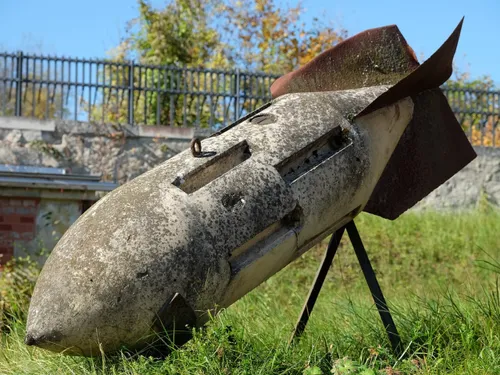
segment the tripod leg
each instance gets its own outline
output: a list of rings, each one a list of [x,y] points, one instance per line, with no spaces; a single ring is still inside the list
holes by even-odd
[[[365,249],[356,227],[354,221],[350,221],[346,226],[347,231],[359,262],[372,295],[385,328],[392,347],[395,354],[398,355],[401,353],[401,341],[396,327],[389,310],[381,289],[378,282],[374,271],[372,267]]]
[[[300,337],[305,329],[324,281],[340,243],[342,236],[346,227],[342,227],[332,235],[327,249],[324,256],[319,269],[318,270],[306,301],[303,306],[302,310],[291,337],[289,341],[289,345],[295,339]]]

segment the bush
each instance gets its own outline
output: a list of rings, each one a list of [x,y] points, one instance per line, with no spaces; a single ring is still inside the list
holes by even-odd
[[[24,258],[19,258],[11,260],[4,268],[3,272],[0,273],[0,333],[8,333],[10,330],[10,326],[13,322],[26,320],[30,299],[38,276],[40,271],[40,264],[29,256]]]

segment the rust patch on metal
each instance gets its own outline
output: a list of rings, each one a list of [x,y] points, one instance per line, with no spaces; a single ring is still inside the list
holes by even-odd
[[[463,22],[463,18],[451,35],[433,55],[415,70],[398,82],[386,92],[381,95],[356,116],[359,117],[368,114],[376,110],[387,106],[397,101],[406,97],[416,95],[426,90],[437,88],[447,81],[451,75],[453,70],[452,62],[458,43]]]
[[[423,198],[474,159],[476,155],[454,115],[446,99],[439,88],[451,75],[453,58],[456,50],[463,22],[463,17],[452,34],[432,56],[420,66],[413,51],[395,25],[368,30],[352,37],[323,53],[299,69],[280,77],[270,88],[274,98],[288,93],[345,90],[366,86],[393,85],[356,115],[355,119],[392,104],[406,97],[411,97],[415,104],[413,119],[405,131],[364,210],[391,220],[396,218]]]
[[[199,157],[201,154],[202,153],[201,142],[198,138],[193,138],[190,143],[190,148],[191,152],[194,157]]]
[[[451,76],[453,56],[456,50],[463,22],[463,18],[451,35],[437,51],[417,69],[381,95],[355,117],[359,117],[391,104],[405,97],[411,96],[415,105],[413,118],[403,134],[382,175],[364,211],[389,219],[396,218],[450,178],[474,159],[476,154],[452,111],[446,98],[438,87]]]
[[[283,76],[276,80],[271,87],[271,93],[274,98],[290,93],[345,90],[380,85],[394,85],[409,73],[417,68],[419,64],[412,49],[408,44],[396,25],[382,27],[367,30],[347,39],[322,53],[308,63],[298,69]]]

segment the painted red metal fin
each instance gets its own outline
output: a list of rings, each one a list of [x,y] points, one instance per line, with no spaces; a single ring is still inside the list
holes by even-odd
[[[361,116],[388,105],[410,95],[414,102],[414,116],[402,136],[370,198],[365,211],[391,220],[396,218],[450,178],[474,159],[476,154],[459,124],[439,86],[447,80],[452,72],[452,61],[458,41],[463,19],[447,41],[422,65],[374,101],[357,116]]]
[[[392,25],[383,27],[367,30],[345,40],[322,53],[300,68],[281,77],[272,84],[271,91],[273,98],[289,93],[345,90],[378,85],[394,85],[417,68],[419,64],[413,51],[409,46],[396,25]]]

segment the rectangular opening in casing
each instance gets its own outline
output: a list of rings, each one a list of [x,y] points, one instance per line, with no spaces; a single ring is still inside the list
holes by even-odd
[[[188,194],[190,194],[198,190],[251,157],[251,152],[247,141],[245,140],[233,146],[227,150],[217,155],[183,177],[182,179],[178,177],[172,184],[179,188]]]
[[[292,231],[298,231],[302,224],[303,216],[301,207],[297,205],[295,208],[281,219],[267,227],[259,233],[236,249],[231,252],[229,260],[231,265],[232,273],[236,274],[247,265],[251,263],[253,259],[257,258],[267,251],[273,248],[272,245],[284,238]]]
[[[339,151],[352,143],[348,136],[344,134],[342,129],[339,125],[312,143],[305,147],[297,153],[284,160],[275,167],[286,182],[291,183],[302,175],[308,172]]]

